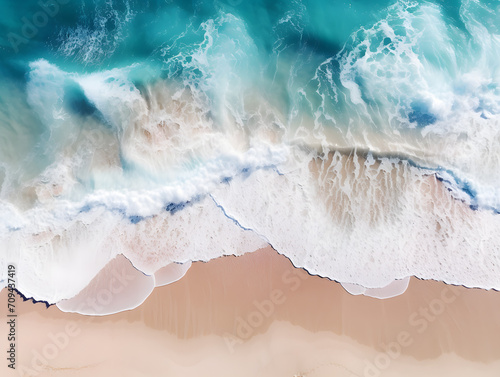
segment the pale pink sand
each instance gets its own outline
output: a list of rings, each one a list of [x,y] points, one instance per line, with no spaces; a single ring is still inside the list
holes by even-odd
[[[500,376],[500,293],[445,285],[439,282],[411,279],[408,290],[401,296],[384,300],[348,294],[337,282],[309,275],[306,271],[294,268],[287,259],[268,248],[239,257],[225,257],[205,263],[194,263],[185,276],[173,284],[157,288],[143,304],[134,310],[103,317],[91,317],[61,312],[55,306],[45,310],[45,305],[17,302],[18,317],[17,372],[9,371],[4,357],[0,376],[16,376],[21,366],[39,376],[218,376],[366,376]],[[6,310],[2,310],[2,344],[7,348]],[[4,289],[0,300],[6,308],[6,293]]]

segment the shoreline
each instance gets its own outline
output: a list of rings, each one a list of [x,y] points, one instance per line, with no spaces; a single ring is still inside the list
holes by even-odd
[[[290,376],[325,365],[324,371],[304,374],[313,377],[330,376],[335,368],[342,375],[355,375],[366,377],[398,375],[402,369],[406,376],[413,376],[412,370],[449,371],[461,376],[464,371],[474,371],[479,376],[497,376],[500,371],[500,338],[492,336],[500,331],[500,318],[494,314],[500,312],[500,293],[411,278],[407,291],[402,295],[388,299],[354,296],[346,292],[339,283],[310,274],[302,269],[295,268],[289,260],[268,247],[239,257],[229,256],[206,262],[195,262],[183,278],[171,284],[155,288],[143,304],[135,309],[100,317],[61,312],[55,305],[47,308],[41,303],[17,302],[19,317],[17,365],[37,376],[132,376],[126,367],[133,355],[147,362],[151,371],[143,375],[160,376],[171,370],[170,376],[198,376],[209,370],[211,375],[234,375],[255,362],[264,369],[249,375]],[[115,369],[108,369],[113,361],[123,365]],[[5,320],[0,330],[6,334]],[[21,375],[9,370],[8,376]],[[265,349],[270,355],[263,356],[261,349]],[[0,295],[5,303],[5,290]]]

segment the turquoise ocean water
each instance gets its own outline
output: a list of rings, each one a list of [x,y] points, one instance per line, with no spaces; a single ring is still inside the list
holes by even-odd
[[[206,260],[228,254],[241,254],[269,244],[312,273],[367,287],[378,287],[411,275],[484,288],[500,287],[500,2],[480,0],[444,1],[330,1],[318,0],[284,1],[212,0],[203,1],[59,0],[14,2],[2,0],[0,10],[0,262],[19,264],[19,287],[26,295],[52,302],[76,295],[114,255],[123,254],[140,270],[150,275],[168,263]]]

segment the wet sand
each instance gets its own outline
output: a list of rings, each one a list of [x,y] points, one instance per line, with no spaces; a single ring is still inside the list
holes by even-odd
[[[182,279],[169,285],[156,288],[145,302],[136,309],[102,317],[93,317],[61,312],[55,305],[47,309],[40,303],[23,302],[19,297],[16,303],[17,314],[16,371],[7,369],[8,361],[3,358],[2,376],[34,375],[39,376],[269,376],[364,376],[500,376],[500,292],[466,288],[412,278],[408,290],[401,296],[384,300],[348,294],[337,282],[315,276],[293,266],[288,259],[267,248],[238,257],[224,257],[205,263],[196,261]],[[6,321],[7,292],[3,289],[0,300],[4,306],[0,330],[6,350],[8,329]]]

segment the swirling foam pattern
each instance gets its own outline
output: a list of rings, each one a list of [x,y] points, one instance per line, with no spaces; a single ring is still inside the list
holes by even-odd
[[[7,264],[18,265],[18,288],[27,296],[53,303],[76,296],[113,258],[122,255],[148,277],[173,262],[182,263],[253,251],[268,244],[308,271],[369,291],[411,275],[469,286],[500,289],[500,45],[500,7],[497,1],[476,0],[448,1],[251,1],[203,0],[195,1],[83,0],[1,4],[0,67],[0,280],[6,280]]]

